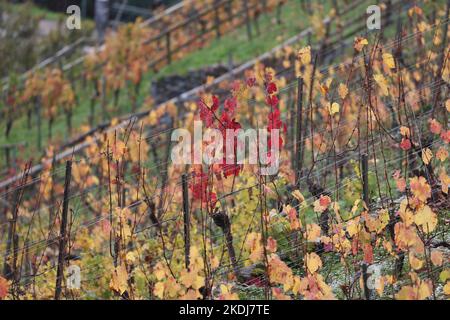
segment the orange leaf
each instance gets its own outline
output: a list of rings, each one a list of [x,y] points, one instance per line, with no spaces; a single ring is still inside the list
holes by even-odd
[[[4,299],[7,296],[9,288],[9,282],[4,278],[0,276],[0,300]]]
[[[410,184],[411,190],[414,196],[420,200],[420,201],[424,202],[428,201],[426,200],[431,197],[431,188],[424,177],[415,177],[410,179]]]

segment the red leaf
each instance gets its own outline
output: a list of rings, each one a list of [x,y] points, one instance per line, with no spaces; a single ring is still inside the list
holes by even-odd
[[[409,150],[411,147],[411,143],[409,139],[407,139],[403,138],[400,144],[400,148],[404,150],[405,151]]]

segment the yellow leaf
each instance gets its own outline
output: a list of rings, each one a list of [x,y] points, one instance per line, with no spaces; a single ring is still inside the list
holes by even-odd
[[[223,300],[239,300],[239,297],[237,293],[233,293],[232,290],[232,285],[226,284],[228,285],[222,284],[220,286],[220,293],[221,291],[220,299]]]
[[[396,295],[395,293],[395,298],[399,300],[410,300],[414,299],[415,294],[414,289],[412,286],[405,286],[401,288],[401,289]]]
[[[382,74],[378,74],[374,75],[374,78],[381,90],[382,97],[383,96],[388,96],[389,93],[388,86],[387,82],[385,78]]]
[[[304,201],[305,199],[301,192],[298,190],[294,190],[296,191],[292,192],[292,197],[293,195],[295,199],[296,198],[300,203]]]
[[[161,299],[164,299],[164,288],[165,290],[164,282],[157,282],[154,287],[154,288],[153,292],[155,296]]]
[[[389,213],[387,209],[386,209],[379,211],[378,219],[377,219],[379,223],[378,224],[377,233],[379,233],[388,225],[390,217],[389,218]]]
[[[260,233],[252,232],[247,237],[246,244],[245,242],[245,247],[249,249],[250,253],[249,259],[253,262],[259,262],[263,258],[264,248],[262,245],[262,238]]]
[[[444,294],[446,295],[450,295],[450,281],[446,283],[443,289]]]
[[[395,68],[395,61],[392,55],[393,54],[387,53],[382,54],[383,62],[388,68],[393,69]]]
[[[198,300],[202,298],[202,296],[199,291],[200,290],[188,289],[186,293],[178,298],[181,300]]]
[[[132,251],[126,254],[126,258],[127,262],[132,263],[134,263],[137,259],[138,258],[136,252]]]
[[[155,126],[157,123],[158,118],[157,113],[155,110],[152,110],[149,115],[148,120],[148,124],[151,126]]]
[[[339,85],[338,90],[339,96],[342,98],[340,99],[345,99],[348,93],[348,89],[346,85],[342,83],[340,84]]]
[[[408,127],[402,126],[400,128],[400,134],[405,137],[409,137],[410,135],[410,129]]]
[[[418,212],[415,216],[414,219],[415,224],[421,227],[422,227],[423,232],[428,233],[434,231],[437,225],[438,221],[437,215],[433,212],[429,206],[425,205]]]
[[[312,252],[313,253],[307,253],[305,258],[308,271],[311,273],[315,273],[316,271],[322,267],[322,262],[320,258],[316,253]]]
[[[441,170],[439,177],[441,184],[441,188],[443,193],[448,194],[450,182],[450,177],[448,176],[444,167],[442,167]]]
[[[165,293],[167,293],[168,297],[171,298],[175,298],[180,293],[181,287],[173,277],[169,277],[165,282]]]
[[[330,105],[332,106],[329,106],[329,110],[328,111],[331,116],[332,116],[337,113],[339,113],[340,107],[341,106],[337,103],[335,102]]]
[[[127,148],[124,142],[119,140],[118,140],[111,146],[113,158],[115,161],[119,161],[124,156],[127,151]]]
[[[307,224],[306,229],[306,237],[308,241],[316,241],[320,236],[321,231],[320,227],[316,224],[312,223],[313,224]]]
[[[155,267],[153,273],[159,281],[165,278],[166,278],[166,273],[163,267],[162,268],[162,264],[158,263]]]
[[[418,298],[419,300],[423,300],[431,296],[432,292],[432,286],[430,282],[431,281],[424,281],[420,283],[418,290]]]
[[[124,264],[122,264],[114,269],[110,283],[110,288],[120,294],[122,294],[127,290],[128,284],[128,274],[126,268]]]
[[[415,270],[419,270],[421,269],[423,265],[423,261],[419,259],[411,252],[409,254],[409,260],[411,267]]]
[[[368,40],[364,38],[360,37],[356,37],[354,43],[354,47],[356,51],[361,52],[364,47],[364,46],[368,45]]]
[[[446,282],[449,278],[450,280],[450,269],[445,269],[440,273],[439,278],[439,280],[442,282]]]
[[[445,106],[446,104],[446,107],[447,111],[450,112],[450,100],[449,98],[446,102]]]
[[[311,61],[311,49],[310,45],[299,50],[298,54],[298,58],[300,62],[304,65],[309,64]]]
[[[204,277],[200,276],[195,272],[191,271],[189,272],[185,270],[181,271],[181,272],[179,280],[181,284],[182,284],[187,288],[199,289],[203,284],[204,286]]]
[[[212,76],[207,76],[206,85],[210,85],[214,82],[215,78]]]
[[[356,218],[351,220],[347,222],[347,224],[346,229],[350,236],[351,237],[352,237],[359,232],[360,228],[360,223],[359,225],[360,217],[358,217]]]
[[[427,165],[429,164],[433,156],[433,155],[432,151],[428,148],[425,148],[422,152],[422,158],[423,162]]]

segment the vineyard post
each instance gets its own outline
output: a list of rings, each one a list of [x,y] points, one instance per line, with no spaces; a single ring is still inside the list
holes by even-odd
[[[0,150],[3,149],[5,150],[5,156],[6,168],[17,168],[17,161],[16,163],[17,157],[17,149],[27,144],[23,142],[19,142],[19,143],[12,144],[8,144],[1,146],[0,145]]]
[[[254,16],[254,23],[257,37],[258,35],[259,37],[261,33],[260,30],[259,20],[261,13],[259,8],[256,8]]]
[[[102,120],[105,121],[106,119],[106,83],[106,79],[104,75],[102,75],[101,80],[101,100],[102,116]]]
[[[362,170],[363,190],[363,199],[368,208],[370,206],[369,199],[369,194],[368,175],[368,155],[369,154],[365,153],[361,155],[361,166]]]
[[[218,40],[221,36],[220,27],[220,25],[219,8],[216,3],[214,6],[215,23],[216,37]]]
[[[94,119],[95,105],[96,97],[94,93],[90,98],[90,109],[89,120],[89,124],[92,128],[94,125]]]
[[[301,5],[302,9],[308,13],[308,14],[312,14],[311,1],[309,0],[300,0]]]
[[[13,259],[13,266],[10,265],[9,257],[12,249],[15,258],[16,257],[18,248],[17,225],[17,220],[19,209],[28,177],[29,171],[29,165],[27,164],[24,170],[24,173],[16,190],[14,202],[14,205],[11,209],[11,218],[9,221],[6,249],[4,257],[3,274],[6,279],[11,279],[11,276],[16,276],[16,269],[14,265],[16,263],[16,259]]]
[[[13,259],[12,264],[13,276],[13,280],[15,283],[16,285],[19,281],[18,276],[19,274],[17,268],[18,257],[19,249],[19,235],[16,233],[15,232],[13,239]]]
[[[10,150],[11,146],[7,145],[5,146],[4,146],[1,148],[5,150],[5,154],[6,168],[10,168]]]
[[[66,242],[66,238],[67,220],[69,199],[70,189],[71,176],[72,166],[72,161],[68,160],[66,163],[65,182],[64,187],[63,206],[61,222],[59,240],[59,246],[58,263],[56,279],[55,300],[59,300],[61,295],[61,285],[63,276],[64,268],[65,250]]]
[[[335,12],[338,17],[340,16],[340,12],[339,7],[337,1],[338,0],[333,0],[332,2],[334,10],[335,10]]]
[[[364,294],[366,300],[370,300],[370,289],[369,289],[367,284],[368,280],[368,275],[367,271],[368,267],[366,263],[364,262],[361,267],[362,271],[363,288]]]
[[[189,270],[190,260],[190,220],[189,205],[188,188],[187,175],[185,172],[182,176],[182,182],[183,202],[184,232],[185,254],[185,265],[187,270]]]
[[[295,128],[296,130],[295,123],[296,119],[295,118],[295,108],[296,102],[294,98],[293,97],[293,91],[289,89],[287,96],[287,101],[288,115],[286,116],[287,130],[287,135],[288,141],[292,147],[291,158],[291,162],[293,170],[295,170],[295,161],[296,157],[295,150]]]
[[[307,36],[307,42],[308,46],[310,46],[312,41],[312,32],[310,31],[308,31]]]
[[[4,257],[3,268],[3,274],[4,278],[9,279],[11,271],[11,267],[9,264],[9,257],[11,249],[12,243],[12,228],[13,222],[11,221],[9,221],[9,225],[6,245],[6,249]]]
[[[439,101],[441,97],[442,87],[444,83],[443,76],[445,68],[445,63],[449,56],[445,54],[447,47],[448,38],[447,36],[449,28],[448,25],[448,21],[443,23],[442,31],[443,39],[441,44],[440,53],[440,58],[438,67],[439,73],[439,77],[438,82],[437,89],[434,96],[434,100],[432,110],[432,114],[434,118],[437,106],[438,108]],[[448,128],[448,113],[445,105],[441,105],[443,106],[438,110],[440,111],[436,117],[443,122],[444,128]],[[450,14],[450,0],[447,0],[445,15],[447,21]]]
[[[37,146],[38,150],[41,150],[42,148],[42,135],[41,116],[41,111],[39,98],[36,98],[35,105],[35,109],[37,124]]]
[[[303,157],[302,137],[303,133],[303,78],[299,77],[297,80],[297,102],[296,131],[296,135],[295,139],[294,148],[296,155],[296,159],[294,167],[295,171],[295,183],[299,188],[300,184],[300,179],[302,167]]]
[[[278,1],[276,13],[276,21],[278,25],[281,25],[282,23],[281,17],[281,13],[282,9],[283,1]]]
[[[164,203],[164,193],[166,189],[166,185],[169,177],[168,176],[169,164],[170,160],[171,144],[171,138],[172,132],[176,126],[175,126],[173,117],[169,115],[169,119],[170,123],[168,124],[167,139],[165,157],[164,168],[161,173],[161,188],[159,198],[160,199],[158,207],[157,214],[158,220],[159,218],[160,220],[163,209]]]
[[[165,34],[166,46],[166,52],[167,64],[171,64],[171,45],[170,32],[168,29]]]
[[[250,20],[250,15],[247,0],[243,0],[243,2],[245,13],[246,26],[248,39],[249,40],[251,41],[252,39],[252,34]]]
[[[30,245],[29,239],[26,239],[24,243],[25,251],[25,266],[24,270],[25,274],[24,275],[27,280],[26,281],[25,286],[28,287],[30,283],[29,279],[32,274],[31,269],[32,271],[31,264],[30,254],[29,243]]]
[[[267,1],[269,0],[263,0],[261,1],[262,3],[263,11],[266,17],[267,15],[268,17],[268,5]]]

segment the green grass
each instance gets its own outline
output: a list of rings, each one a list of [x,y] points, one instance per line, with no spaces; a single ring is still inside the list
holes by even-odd
[[[244,62],[269,50],[284,41],[298,33],[307,27],[305,23],[307,15],[301,11],[299,2],[295,1],[290,1],[282,8],[282,24],[278,25],[275,21],[275,12],[260,17],[260,36],[256,35],[255,27],[252,23],[252,30],[253,38],[250,42],[247,35],[246,26],[244,25],[214,41],[204,48],[162,69],[156,77],[161,77],[172,73],[183,74],[192,69],[216,63],[228,63],[230,53],[234,62]]]
[[[42,19],[45,19],[54,21],[58,21],[59,19],[63,19],[66,17],[64,14],[51,11],[36,5],[31,2],[26,2],[28,3],[18,4],[8,4],[8,9],[9,9],[14,12],[17,12],[25,10],[28,8],[32,16]]]

